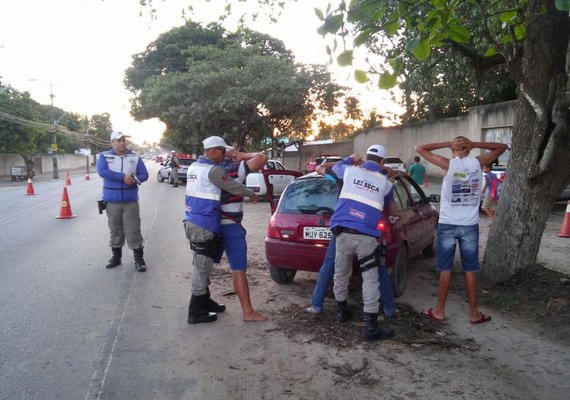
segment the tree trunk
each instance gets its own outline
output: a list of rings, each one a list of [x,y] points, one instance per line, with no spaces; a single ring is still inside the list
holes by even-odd
[[[34,177],[34,163],[33,156],[25,154],[22,154],[25,163],[26,171],[27,178],[31,178],[30,179]]]
[[[553,11],[553,1],[543,0],[529,0],[529,11],[528,16],[523,60],[519,71],[513,63],[509,68],[519,83],[521,92],[518,102],[516,119],[513,131],[512,151],[502,196],[499,202],[496,219],[490,232],[484,259],[483,278],[491,283],[505,281],[518,271],[530,267],[535,263],[546,222],[556,199],[570,181],[570,160],[569,106],[566,93],[568,77],[565,70],[569,35],[569,20],[568,13]],[[544,13],[542,7],[551,11]]]

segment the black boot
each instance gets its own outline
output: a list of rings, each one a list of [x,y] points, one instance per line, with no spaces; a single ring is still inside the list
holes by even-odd
[[[191,324],[203,323],[212,322],[217,320],[217,314],[212,312],[208,312],[204,307],[207,294],[199,296],[193,295],[192,294],[189,306],[188,317],[188,323]]]
[[[364,329],[362,335],[362,340],[368,342],[393,337],[395,332],[393,328],[389,326],[379,326],[377,313],[363,313]]]
[[[113,268],[121,264],[122,250],[121,246],[118,248],[112,248],[112,254],[113,254],[111,258],[106,265],[107,270],[108,269]]]
[[[146,270],[146,266],[145,262],[143,258],[143,252],[144,254],[143,248],[133,249],[135,264],[135,269],[140,272],[145,272]]]
[[[346,300],[344,301],[337,301],[337,314],[336,312],[337,321],[341,323],[347,322],[352,316],[352,314],[348,309],[348,304]]]
[[[215,301],[211,299],[210,294],[209,288],[207,288],[206,299],[204,303],[204,307],[206,311],[210,312],[219,313],[223,312],[226,310],[226,306],[224,304],[220,304]]]

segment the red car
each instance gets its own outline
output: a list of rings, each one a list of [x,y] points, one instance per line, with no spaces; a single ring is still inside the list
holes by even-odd
[[[337,184],[313,172],[290,183],[282,195],[276,207],[273,198],[269,196],[273,214],[270,220],[265,241],[265,251],[272,279],[281,284],[290,283],[298,270],[304,271],[317,272],[322,264],[331,234],[329,228],[330,218],[336,207],[338,196]],[[432,203],[441,201],[439,195],[426,196],[420,187],[406,174],[399,174],[390,179],[394,185],[394,198],[398,212],[394,217],[385,216],[378,225],[387,244],[386,264],[391,275],[395,296],[400,296],[404,291],[406,284],[407,264],[410,259],[420,253],[432,258],[435,254],[436,229],[439,213]]]

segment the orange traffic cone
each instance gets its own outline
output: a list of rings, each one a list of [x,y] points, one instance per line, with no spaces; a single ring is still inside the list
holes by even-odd
[[[67,173],[65,183],[65,185],[71,185],[72,183],[71,184],[71,179],[68,171]]]
[[[33,189],[32,179],[30,178],[28,178],[27,185],[27,190],[26,195],[35,195],[34,188]]]
[[[62,196],[60,214],[57,218],[58,219],[67,219],[74,218],[77,216],[72,214],[72,212],[68,196],[67,190],[68,189],[64,187]]]
[[[558,234],[559,237],[570,238],[570,201],[568,201],[566,210],[564,218],[559,235]]]

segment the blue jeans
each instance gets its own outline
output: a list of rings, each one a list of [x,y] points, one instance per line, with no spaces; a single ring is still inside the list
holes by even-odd
[[[479,235],[479,225],[464,226],[439,223],[437,231],[437,271],[451,271],[453,268],[456,249],[457,244],[459,244],[460,254],[463,272],[478,272],[480,268],[478,253]]]
[[[380,300],[382,301],[384,310],[384,314],[389,317],[396,314],[396,309],[394,301],[393,291],[392,286],[388,272],[386,266],[379,266],[378,269],[379,278],[379,282]]]
[[[336,250],[336,236],[333,234],[328,246],[323,263],[319,270],[319,275],[311,299],[311,303],[315,310],[319,312],[322,312],[324,300],[330,283],[334,275],[334,266]]]
[[[323,263],[319,270],[319,275],[311,299],[311,304],[316,311],[322,312],[324,300],[330,283],[334,275],[334,265],[336,250],[336,236],[333,235],[328,246]],[[379,268],[379,285],[380,297],[384,306],[384,314],[387,316],[395,315],[396,311],[391,283],[386,267],[384,266]]]

